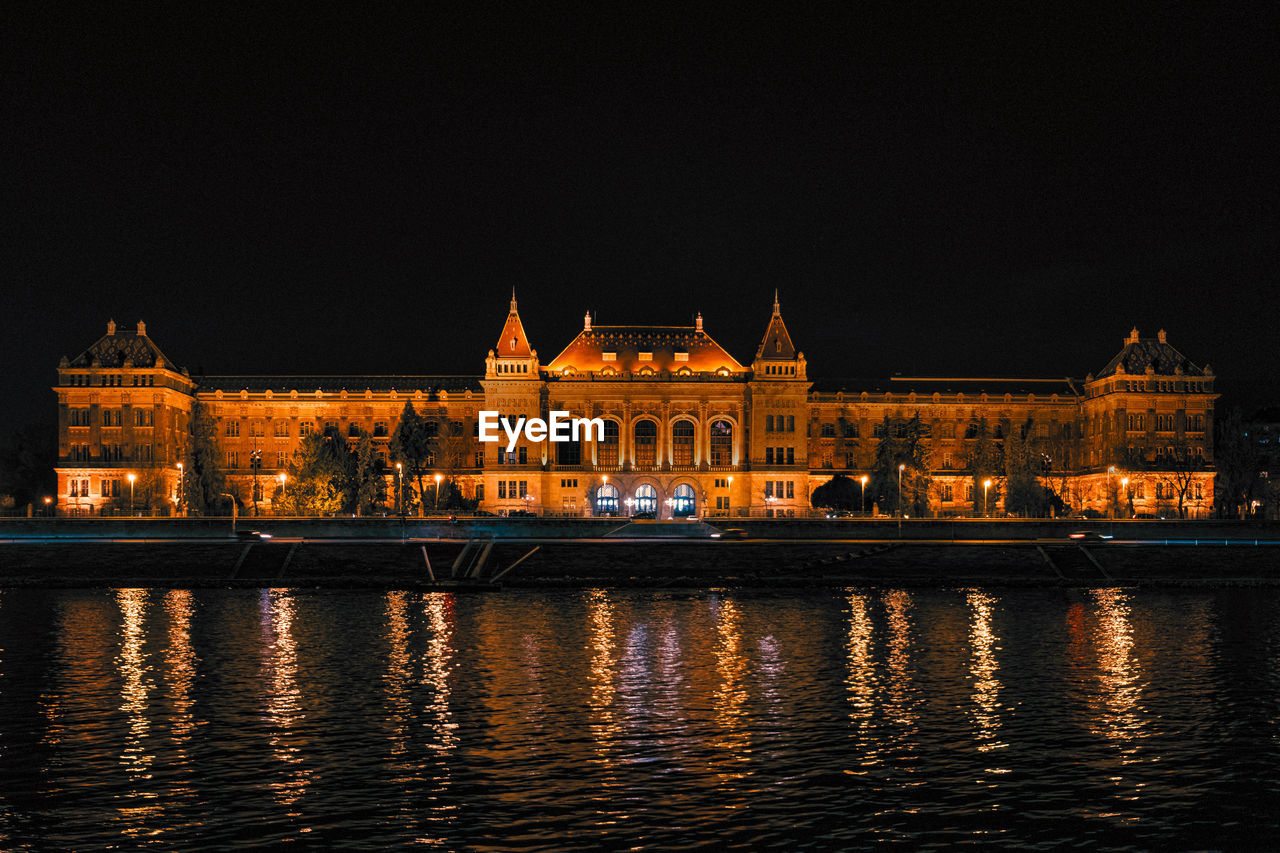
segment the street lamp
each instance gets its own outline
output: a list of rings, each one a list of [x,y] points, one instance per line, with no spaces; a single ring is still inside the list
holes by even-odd
[[[631,517],[633,514],[633,508],[636,503],[635,499],[631,497],[627,497],[624,501],[625,506],[626,504],[628,517]]]
[[[46,507],[46,516],[51,515],[51,508],[52,498],[48,496],[44,496],[43,500]]]
[[[861,503],[864,514],[867,512],[865,491],[869,478],[867,475],[862,475],[859,481],[861,486]]]
[[[185,507],[185,476],[184,463],[178,461],[177,466],[179,472],[178,495],[176,502],[180,513]]]
[[[526,512],[532,513],[532,503],[535,499],[533,495],[529,494],[525,494],[523,498],[526,503]]]
[[[438,473],[434,475],[435,487],[435,509],[438,510],[439,506],[439,500],[440,484],[443,478],[441,474]]]
[[[254,513],[256,517],[259,513],[258,498],[260,489],[259,482],[259,473],[261,466],[261,450],[255,447],[250,456],[250,466],[253,472],[253,491]]]
[[[277,476],[280,484],[281,496],[281,500],[284,501],[287,479],[287,474],[282,472]]]
[[[730,475],[727,477],[728,489],[729,493],[726,499],[726,517],[731,517],[731,511],[730,507],[731,503],[733,476]]]
[[[1115,493],[1113,483],[1117,468],[1113,465],[1108,467],[1107,471],[1108,475],[1108,501],[1110,505],[1113,520],[1117,516],[1116,505],[1118,497]]]
[[[992,479],[987,479],[983,481],[984,493],[984,510],[983,514],[985,518],[988,514],[988,493],[989,489],[992,484]]]
[[[134,484],[137,476],[133,473],[126,474],[130,487],[130,511],[132,514],[134,507]]]
[[[397,487],[397,513],[403,515],[402,476],[402,463],[397,462],[395,466],[396,467]]]
[[[1130,505],[1129,509],[1131,518],[1132,514],[1132,499],[1128,489],[1129,481],[1129,477],[1123,477],[1121,480],[1121,485],[1126,497],[1126,503]]]

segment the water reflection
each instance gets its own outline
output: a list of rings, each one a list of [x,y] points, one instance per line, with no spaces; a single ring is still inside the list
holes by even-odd
[[[883,598],[889,635],[888,640],[888,650],[885,709],[890,722],[904,729],[916,723],[911,691],[910,655],[911,633],[910,610],[913,604],[911,596],[905,590],[894,590],[884,594]]]
[[[1092,592],[1097,609],[1097,620],[1094,637],[1098,656],[1097,676],[1100,687],[1101,706],[1093,716],[1094,730],[1126,748],[1125,753],[1133,754],[1137,747],[1136,739],[1142,736],[1143,722],[1140,705],[1142,696],[1141,668],[1133,653],[1134,642],[1128,594],[1118,589],[1100,589]]]
[[[991,622],[992,609],[996,602],[995,597],[985,592],[969,591],[966,596],[966,602],[971,612],[970,627],[970,643],[972,651],[970,673],[973,683],[974,718],[977,725],[977,747],[981,752],[1008,746],[996,739],[1001,724],[1000,715],[1000,694],[1002,686],[998,676],[998,666],[995,656],[997,638],[992,631]]]
[[[170,736],[176,748],[176,753],[168,763],[182,773],[174,779],[172,788],[174,795],[185,796],[194,793],[190,783],[196,769],[187,752],[188,745],[196,728],[193,691],[198,660],[191,642],[191,630],[194,608],[191,591],[185,590],[170,590],[164,597],[164,607],[169,618],[168,643],[165,653],[165,682],[170,710]]]
[[[130,783],[118,811],[126,824],[121,832],[134,838],[143,835],[146,822],[163,812],[156,793],[147,786],[151,778],[150,769],[155,757],[149,739],[151,720],[149,709],[149,696],[154,685],[144,650],[146,635],[145,621],[148,603],[148,591],[141,589],[122,589],[116,591],[116,599],[122,615],[122,643],[115,663],[121,682],[121,710],[127,722],[124,748],[119,758]]]
[[[263,590],[261,603],[266,643],[263,671],[266,687],[265,715],[270,731],[269,741],[273,757],[283,766],[283,772],[272,776],[269,786],[276,801],[283,806],[295,806],[307,790],[312,775],[299,746],[296,729],[305,717],[297,681],[297,647],[293,632],[295,602],[289,590]],[[288,812],[291,817],[300,816],[300,811],[295,809]]]
[[[873,662],[871,657],[873,626],[869,611],[869,597],[861,594],[852,594],[849,598],[849,620],[846,647],[846,672],[847,700],[850,707],[849,715],[851,723],[859,730],[868,726],[872,718],[874,707],[875,681]]]
[[[736,602],[728,598],[713,599],[716,624],[715,662],[718,679],[713,695],[713,706],[718,733],[712,740],[713,745],[727,751],[729,760],[744,762],[749,759],[751,740],[747,725],[745,705],[748,698],[747,676],[748,666],[744,652],[741,631],[741,614]],[[722,768],[719,773],[722,779],[741,778],[746,772],[739,770],[727,770]]]
[[[592,734],[596,759],[611,769],[614,763],[611,747],[616,740],[620,729],[615,708],[616,689],[614,675],[616,661],[613,608],[605,590],[596,589],[587,591],[587,608],[589,625],[588,646],[591,653],[588,677],[588,705],[590,712],[590,730]]]
[[[423,596],[424,613],[431,633],[426,647],[424,681],[430,692],[430,698],[424,708],[428,718],[427,725],[435,736],[429,747],[442,755],[447,755],[458,745],[457,724],[453,716],[449,678],[455,651],[453,643],[454,621],[454,597],[445,593],[428,593]]]
[[[410,705],[407,690],[411,675],[410,669],[408,611],[407,594],[402,591],[391,591],[386,594],[386,610],[388,653],[387,671],[384,677],[392,727],[390,752],[393,757],[399,757],[406,753],[409,709]],[[396,782],[404,782],[405,778],[397,778]]]

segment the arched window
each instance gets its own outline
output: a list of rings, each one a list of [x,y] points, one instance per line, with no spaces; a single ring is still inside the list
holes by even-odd
[[[605,420],[603,436],[603,440],[597,444],[596,452],[597,464],[602,467],[609,468],[616,468],[619,463],[619,426],[617,422],[612,420]]]
[[[710,429],[710,464],[714,466],[727,466],[732,465],[733,439],[733,427],[728,421],[718,420],[712,423]]]
[[[822,438],[835,437],[835,423],[822,423],[820,429],[820,434]]]
[[[657,508],[657,494],[654,487],[648,484],[637,487],[636,492],[636,514],[642,514],[651,513],[656,514]]]
[[[674,465],[690,466],[694,464],[694,444],[695,428],[693,422],[686,420],[682,420],[675,423],[672,430],[673,434],[672,459]]]
[[[974,439],[977,437],[978,427],[977,423],[971,422],[966,425],[964,436],[965,439]]]
[[[615,486],[608,484],[602,484],[596,492],[595,505],[595,512],[596,516],[616,515],[619,510],[619,492]]]
[[[636,423],[634,430],[635,446],[635,463],[638,468],[652,468],[657,464],[656,451],[657,428],[656,423],[650,420],[643,420]]]
[[[687,517],[693,515],[696,509],[695,492],[689,484],[681,484],[673,491],[672,506],[673,517]]]

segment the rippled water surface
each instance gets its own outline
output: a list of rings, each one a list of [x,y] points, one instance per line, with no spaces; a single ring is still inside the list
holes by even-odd
[[[603,591],[474,595],[266,590],[259,592],[122,589],[113,591],[0,591],[0,849],[222,849],[233,843],[295,848],[562,849],[634,848],[847,849],[897,842],[906,845],[1212,847],[1270,845],[1280,836],[1279,598],[1275,592],[1003,590],[870,591],[785,595],[730,591],[687,594]]]

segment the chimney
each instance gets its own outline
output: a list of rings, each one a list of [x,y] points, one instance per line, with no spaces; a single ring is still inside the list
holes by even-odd
[[[584,314],[584,331],[588,332],[591,331],[591,316],[589,311]]]
[[[137,335],[142,336],[146,336],[146,325],[144,321],[139,320],[137,324]]]
[[[695,322],[695,326],[696,332],[702,333],[703,329],[703,320],[702,316],[699,311],[696,316]]]
[[[1123,342],[1127,345],[1128,344],[1138,343],[1139,339],[1139,333],[1136,326],[1132,328],[1128,338]]]
[[[1158,342],[1162,344],[1167,343],[1165,330],[1160,329],[1157,334]]]
[[[107,335],[116,335],[116,324],[113,319],[108,321],[107,328]]]

